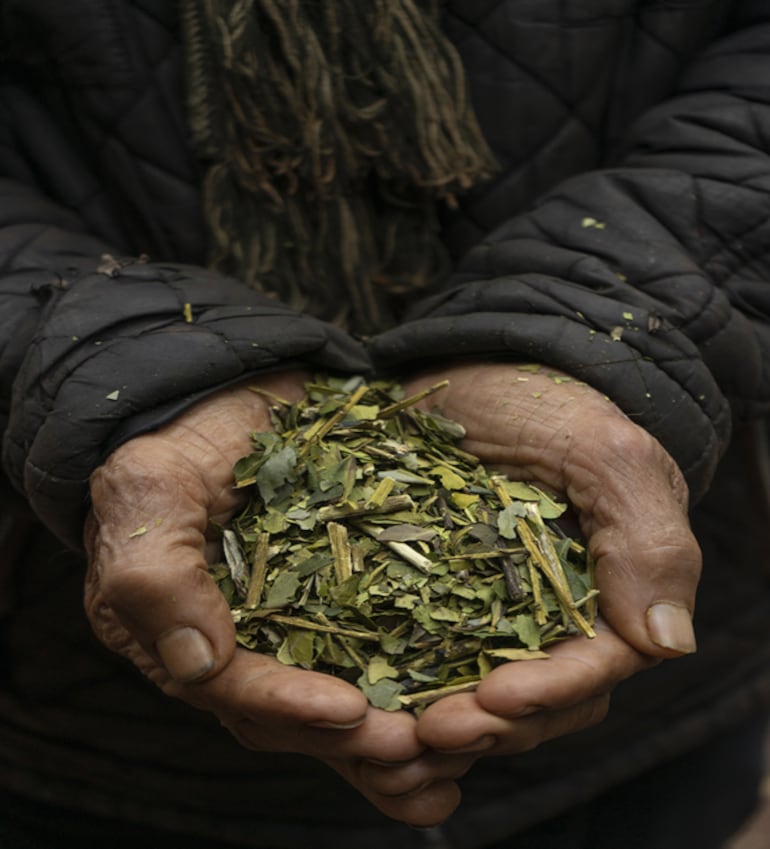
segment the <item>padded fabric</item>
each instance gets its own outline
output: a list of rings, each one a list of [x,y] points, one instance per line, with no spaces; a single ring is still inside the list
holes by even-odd
[[[234,841],[286,849],[445,845],[465,849],[496,841],[706,739],[770,703],[770,610],[768,444],[770,272],[770,8],[765,0],[445,0],[443,20],[463,59],[480,122],[500,164],[499,174],[443,216],[444,235],[457,264],[440,291],[405,297],[400,325],[361,341],[310,316],[302,316],[202,266],[205,242],[199,191],[201,167],[191,154],[185,124],[183,60],[174,0],[0,0],[0,421],[4,473],[41,522],[23,542],[13,582],[18,602],[3,620],[0,649],[8,654],[0,690],[0,784],[76,809]],[[217,388],[260,371],[298,364],[341,372],[402,373],[428,361],[461,355],[546,362],[599,387],[662,442],[683,468],[698,504],[692,519],[704,550],[705,570],[696,616],[701,651],[619,686],[605,724],[514,758],[489,759],[463,781],[465,802],[442,832],[425,835],[386,820],[320,766],[295,757],[247,753],[206,716],[165,698],[95,643],[80,608],[83,560],[78,552],[91,472],[117,444],[155,426]]]

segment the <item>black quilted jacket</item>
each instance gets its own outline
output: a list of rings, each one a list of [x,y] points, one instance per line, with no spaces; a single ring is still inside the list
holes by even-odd
[[[4,473],[42,524],[70,549],[78,548],[90,473],[113,446],[165,420],[210,390],[259,370],[300,363],[340,371],[398,370],[444,355],[504,355],[556,365],[601,389],[660,440],[683,468],[699,506],[692,515],[707,561],[697,620],[701,652],[621,686],[610,718],[599,728],[475,770],[466,781],[464,806],[444,830],[451,846],[471,846],[538,819],[697,741],[767,703],[770,690],[770,574],[766,556],[770,509],[766,420],[770,391],[770,3],[762,0],[447,0],[443,18],[465,62],[478,118],[502,168],[496,181],[475,191],[443,223],[457,266],[444,291],[406,307],[405,322],[364,344],[309,316],[300,316],[201,266],[204,240],[198,185],[201,174],[188,144],[184,111],[181,44],[174,0],[0,0],[0,399]],[[384,821],[312,763],[243,753],[204,718],[162,699],[123,668],[91,643],[79,607],[80,555],[36,534],[22,550],[13,582],[21,602],[4,622],[4,649],[26,658],[9,666],[0,693],[0,781],[18,790],[95,811],[205,830],[245,840],[257,826],[276,848],[309,844],[321,847],[420,845],[421,835]]]

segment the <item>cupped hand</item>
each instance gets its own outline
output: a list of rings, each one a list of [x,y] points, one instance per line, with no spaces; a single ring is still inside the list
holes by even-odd
[[[696,650],[691,620],[702,559],[687,518],[687,487],[677,465],[660,444],[599,392],[554,370],[504,363],[464,363],[424,372],[406,384],[409,394],[446,378],[450,386],[423,402],[464,425],[468,434],[462,446],[513,479],[537,482],[564,496],[573,507],[596,564],[600,609],[604,621],[595,640],[578,636],[550,650],[551,660],[503,664],[483,681],[475,694],[449,697],[428,709],[419,720],[418,733],[425,744],[442,751],[504,753],[529,749],[550,738],[575,731],[600,721],[607,709],[610,692],[619,681],[664,658],[672,658]]]
[[[126,657],[166,693],[216,715],[242,744],[251,749],[304,753],[328,763],[385,814],[417,826],[433,825],[447,817],[460,800],[455,779],[471,765],[467,756],[429,754],[417,736],[415,718],[405,713],[394,714],[369,708],[363,694],[352,685],[330,676],[285,666],[274,659],[235,647],[234,627],[227,603],[208,572],[208,562],[217,546],[212,523],[225,523],[240,506],[232,475],[233,464],[251,450],[250,432],[270,429],[268,392],[291,401],[302,396],[304,374],[288,373],[260,378],[258,394],[245,385],[217,393],[155,432],[135,438],[116,450],[91,478],[92,512],[84,535],[89,562],[85,593],[87,612],[94,631],[105,645]]]

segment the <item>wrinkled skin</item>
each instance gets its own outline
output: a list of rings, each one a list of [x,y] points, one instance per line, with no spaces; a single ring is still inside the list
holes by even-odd
[[[483,681],[476,693],[452,696],[434,704],[418,720],[408,713],[388,713],[369,707],[358,689],[330,676],[283,666],[273,659],[235,648],[233,627],[227,604],[207,573],[207,559],[215,556],[209,521],[224,522],[240,506],[231,485],[232,464],[250,450],[249,433],[270,428],[265,397],[242,386],[214,395],[157,432],[133,440],[115,451],[91,479],[93,511],[85,531],[89,563],[85,604],[95,632],[107,646],[127,657],[164,692],[214,714],[249,749],[305,753],[326,762],[386,815],[416,826],[431,826],[445,820],[460,802],[459,778],[482,756],[517,753],[599,722],[606,713],[613,686],[661,659],[692,650],[689,624],[701,560],[686,519],[686,488],[674,463],[659,444],[590,387],[502,364],[460,364],[411,379],[406,388],[410,392],[447,377],[451,386],[427,402],[467,426],[465,447],[512,477],[537,481],[565,494],[573,504],[597,562],[602,615],[596,639],[574,638],[552,648],[550,659],[500,666]],[[259,386],[289,400],[301,397],[304,374],[288,373],[261,378]],[[676,612],[673,632],[647,611],[660,600]]]

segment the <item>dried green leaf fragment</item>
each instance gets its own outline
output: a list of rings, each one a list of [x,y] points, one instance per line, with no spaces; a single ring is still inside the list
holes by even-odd
[[[409,399],[395,383],[318,377],[306,384],[307,396],[295,405],[269,395],[274,432],[252,434],[254,451],[235,465],[235,486],[245,492],[250,502],[222,533],[226,563],[211,566],[211,573],[231,606],[239,645],[274,656],[283,663],[337,675],[358,686],[373,705],[388,710],[419,710],[444,695],[471,690],[497,664],[544,656],[543,647],[572,634],[590,634],[596,608],[593,566],[582,544],[559,533],[549,522],[562,514],[565,506],[533,484],[505,480],[491,472],[458,445],[465,429],[441,416],[415,407],[416,402],[440,391],[442,383]]]

